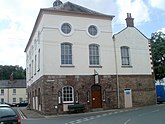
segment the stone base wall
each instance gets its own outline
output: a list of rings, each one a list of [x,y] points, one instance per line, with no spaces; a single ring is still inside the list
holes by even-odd
[[[121,75],[119,76],[120,92],[120,104],[121,108],[124,108],[124,89],[126,89],[128,88],[132,90],[132,101],[133,107],[149,105],[156,104],[156,99],[155,84],[153,75]]]
[[[65,86],[72,86],[74,90],[74,94],[78,93],[78,103],[81,103],[85,105],[85,111],[91,111],[92,109],[91,87],[94,85],[94,76],[92,75],[61,75],[63,76],[55,75],[45,75],[35,82],[27,89],[28,93],[28,96],[30,100],[30,105],[31,109],[33,109],[37,110],[43,114],[47,115],[58,114],[67,113],[63,111],[63,102],[59,103],[59,93],[62,93],[62,88]],[[152,75],[146,75],[142,76],[136,75],[132,76],[132,75],[127,76],[119,75],[118,78],[120,86],[120,107],[124,109],[124,88],[128,88],[132,89],[132,97],[133,107],[136,106],[140,106],[152,104],[155,104],[155,88]],[[111,109],[116,108],[118,107],[117,94],[117,84],[116,86],[117,76],[115,75],[99,75],[99,85],[101,86],[101,90],[102,100],[101,99],[103,109]],[[89,92],[89,101],[87,101],[87,92]],[[34,103],[35,99],[39,100],[35,102]],[[39,105],[40,107],[37,106]]]

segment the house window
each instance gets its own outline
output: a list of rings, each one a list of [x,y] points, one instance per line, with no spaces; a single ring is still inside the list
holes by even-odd
[[[16,98],[13,98],[13,103],[16,103]]]
[[[40,48],[38,51],[38,72],[40,69]]]
[[[93,36],[96,36],[98,32],[97,27],[93,25],[91,25],[90,27],[89,25],[88,32],[89,34]]]
[[[65,43],[61,44],[61,64],[72,64],[72,44],[68,43]]]
[[[88,90],[87,95],[87,101],[89,104],[90,100],[90,92]]]
[[[34,75],[36,75],[36,70],[37,66],[36,68],[37,64],[37,55],[35,55],[35,61],[34,65],[35,63],[34,70]]]
[[[72,28],[70,24],[68,23],[63,23],[61,27],[61,31],[65,34],[67,34],[71,33]]]
[[[99,45],[93,44],[91,45],[89,45],[89,57],[90,65],[99,65],[100,64],[99,59],[100,58],[99,55]]]
[[[4,98],[1,98],[1,99],[0,103],[4,103]]]
[[[31,64],[29,64],[29,79],[31,79]]]
[[[129,51],[129,47],[125,46],[122,46],[121,49],[121,55],[122,65],[125,66],[130,65],[130,58]]]
[[[79,101],[79,95],[78,90],[75,95],[75,102],[78,103]]]
[[[1,95],[4,95],[4,89],[1,89]]]
[[[104,89],[103,94],[103,101],[107,100],[106,99],[106,91]]]
[[[16,95],[16,89],[13,89],[13,95]]]
[[[23,98],[19,98],[19,102],[22,102],[23,100]]]
[[[32,61],[32,65],[31,69],[32,69],[31,71],[32,75],[31,75],[33,79],[33,68],[34,64],[33,59]]]
[[[73,88],[74,87],[68,86],[64,87],[63,87],[62,91],[63,95],[62,93],[63,99],[63,103],[70,103],[74,102],[74,95],[73,91],[74,93]]]

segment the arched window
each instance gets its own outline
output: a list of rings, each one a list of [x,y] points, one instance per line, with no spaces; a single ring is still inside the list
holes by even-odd
[[[38,51],[38,72],[40,69],[40,48]]]
[[[62,98],[63,96],[62,100],[63,98],[63,103],[73,103],[74,101],[74,92],[73,87],[69,86],[65,86],[67,87],[63,87],[62,92]]]
[[[61,64],[72,64],[72,44],[68,43],[62,43],[61,46]]]
[[[100,59],[99,52],[99,45],[95,44],[91,44],[90,46],[89,44],[89,61],[90,65],[99,65],[100,64],[99,59]]]
[[[129,47],[125,46],[122,46],[121,49],[121,56],[122,64],[123,66],[127,66],[130,65],[130,60]]]

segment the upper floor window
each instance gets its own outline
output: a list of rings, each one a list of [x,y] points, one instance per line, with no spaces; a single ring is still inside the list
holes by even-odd
[[[96,36],[98,32],[97,27],[94,25],[90,25],[88,28],[88,33],[92,36]]]
[[[72,64],[72,44],[68,43],[65,43],[61,44],[61,64]]]
[[[121,55],[122,65],[124,66],[127,65],[125,66],[130,65],[130,58],[129,51],[129,47],[125,46],[122,46],[121,49]]]
[[[100,59],[99,54],[99,45],[95,44],[91,44],[90,46],[89,44],[89,61],[90,65],[99,65],[100,64],[99,59]]]
[[[72,27],[69,23],[63,23],[61,27],[61,31],[65,34],[67,34],[71,33]]]
[[[13,89],[13,94],[16,94],[16,89]]]
[[[73,87],[69,86],[65,86],[67,87],[63,87],[62,92],[63,99],[63,103],[69,103],[74,102],[74,92]]]
[[[38,51],[38,72],[40,69],[40,48]]]
[[[34,65],[35,63],[34,68],[34,74],[36,74],[37,66],[36,68],[37,64],[37,55],[35,55],[35,60]]]

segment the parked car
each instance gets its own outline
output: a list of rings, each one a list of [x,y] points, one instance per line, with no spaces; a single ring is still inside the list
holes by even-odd
[[[27,101],[23,101],[21,102],[16,104],[15,106],[20,107],[25,107],[29,104],[28,103]]]
[[[21,124],[21,120],[19,115],[17,111],[15,109],[8,106],[2,106],[5,104],[1,104],[0,109],[0,124]]]
[[[0,107],[11,107],[7,104],[0,104]]]
[[[1,102],[0,105],[3,104],[5,104],[11,107],[13,107],[13,105],[9,103],[3,102]]]

